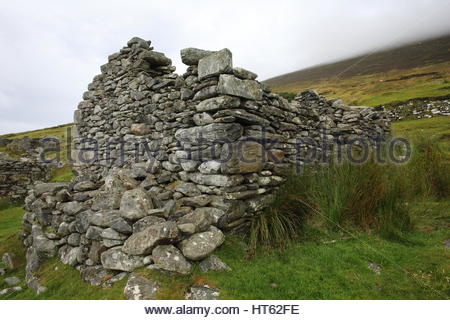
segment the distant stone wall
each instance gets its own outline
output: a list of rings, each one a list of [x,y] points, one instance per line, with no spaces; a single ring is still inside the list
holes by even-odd
[[[28,191],[36,181],[47,181],[50,177],[50,173],[47,167],[32,159],[26,158],[10,159],[12,158],[0,158],[0,197],[7,197],[11,199],[24,199]]]
[[[395,121],[411,119],[423,119],[436,117],[441,116],[450,116],[450,98],[433,98],[415,99],[402,103],[393,105],[385,106],[387,115],[391,121]]]
[[[182,61],[189,66],[182,76],[176,75],[170,59],[152,49],[149,41],[133,38],[101,68],[102,73],[94,78],[75,113],[75,145],[73,154],[78,174],[73,182],[65,184],[37,184],[26,200],[23,239],[27,248],[27,279],[30,286],[40,289],[33,274],[43,259],[58,256],[65,263],[78,267],[86,281],[100,285],[103,279],[120,279],[124,273],[145,265],[149,268],[184,274],[192,272],[193,264],[210,265],[209,255],[225,241],[224,231],[247,231],[250,223],[272,200],[277,189],[291,172],[293,165],[307,161],[308,151],[316,148],[318,153],[328,155],[330,142],[338,141],[344,145],[351,145],[355,137],[368,140],[370,144],[389,135],[390,125],[382,110],[346,107],[337,101],[329,101],[312,91],[301,93],[292,104],[256,80],[256,73],[232,66],[232,53],[227,49],[213,52],[192,48],[181,50]]]

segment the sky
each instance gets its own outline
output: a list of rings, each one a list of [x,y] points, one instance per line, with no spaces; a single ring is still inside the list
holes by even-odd
[[[92,79],[96,75],[100,73],[99,66],[107,62],[107,56],[119,50],[135,35],[150,41],[155,49],[166,54],[177,68],[177,73],[182,74],[186,67],[180,62],[179,51],[187,46],[213,50],[228,48],[233,52],[233,64],[256,72],[261,80],[321,63],[338,60],[404,43],[450,33],[450,0],[444,0],[307,0],[247,1],[243,0],[203,1],[104,0],[14,1],[0,0],[0,134],[32,130],[72,122],[73,113]]]

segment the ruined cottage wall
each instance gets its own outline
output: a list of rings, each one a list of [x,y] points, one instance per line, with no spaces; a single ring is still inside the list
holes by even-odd
[[[11,199],[23,199],[27,194],[30,187],[32,187],[33,183],[37,181],[48,181],[50,174],[48,167],[41,164],[34,159],[26,158],[0,158],[0,197],[7,197]]]
[[[208,257],[225,239],[224,231],[245,231],[252,218],[269,204],[275,192],[297,161],[306,161],[299,150],[308,151],[314,147],[326,153],[324,141],[336,139],[350,144],[353,137],[367,137],[371,140],[389,133],[389,123],[381,112],[364,108],[349,108],[335,101],[329,101],[311,91],[301,93],[292,104],[272,92],[256,79],[256,74],[232,65],[232,53],[227,49],[214,52],[190,48],[181,51],[182,61],[189,66],[185,74],[175,75],[170,59],[152,49],[149,42],[134,37],[101,68],[102,73],[94,78],[75,113],[75,144],[73,159],[93,160],[87,163],[77,162],[78,175],[71,183],[55,184],[38,184],[30,192],[26,200],[22,239],[27,248],[27,283],[38,291],[42,289],[33,274],[44,259],[57,256],[65,263],[79,268],[84,279],[93,284],[100,284],[104,278],[111,278],[109,285],[137,267],[142,267],[186,274],[191,272],[194,261],[208,265]],[[147,148],[136,162],[136,144]]]

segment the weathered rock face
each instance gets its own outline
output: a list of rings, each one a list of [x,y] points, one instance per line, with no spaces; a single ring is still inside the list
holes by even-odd
[[[63,262],[83,270],[87,282],[100,283],[95,271],[113,276],[114,281],[125,273],[141,267],[188,275],[198,260],[203,271],[229,269],[220,259],[207,257],[225,241],[225,231],[245,231],[251,220],[270,204],[278,187],[298,161],[306,162],[308,150],[315,146],[319,155],[329,153],[326,142],[337,139],[348,145],[354,137],[367,139],[370,143],[389,134],[389,124],[383,112],[363,107],[348,107],[309,91],[299,94],[294,102],[290,103],[256,80],[256,74],[244,69],[233,67],[231,53],[228,49],[209,51],[190,48],[181,51],[182,61],[189,66],[182,76],[175,74],[169,58],[153,50],[148,41],[134,37],[118,52],[110,56],[84,94],[74,116],[76,124],[74,154],[78,176],[69,184],[36,184],[26,199],[22,239],[27,248],[27,284],[41,290],[34,274],[44,259],[57,255]],[[141,281],[134,276],[130,278],[125,294],[130,298],[152,298],[158,284]],[[192,298],[217,297],[218,293],[212,287],[192,291]],[[82,143],[81,138],[94,140],[98,148],[94,151]]]

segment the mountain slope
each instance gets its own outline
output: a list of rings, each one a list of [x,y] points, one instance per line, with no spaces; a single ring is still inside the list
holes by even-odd
[[[450,95],[450,35],[438,38],[419,42],[346,60],[325,64],[286,74],[264,81],[273,88],[275,92],[291,92],[296,93],[304,89],[313,88],[330,97],[340,97],[350,104],[359,104],[376,105],[407,100],[412,98]]]

